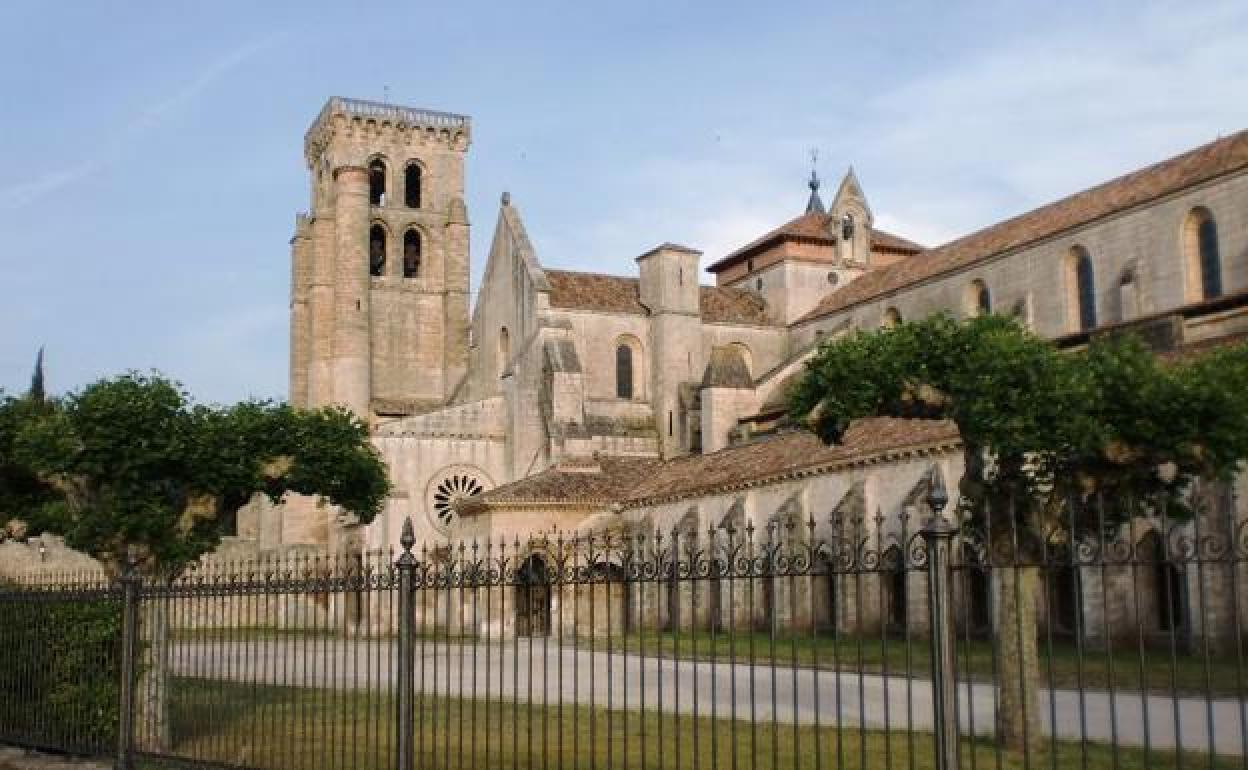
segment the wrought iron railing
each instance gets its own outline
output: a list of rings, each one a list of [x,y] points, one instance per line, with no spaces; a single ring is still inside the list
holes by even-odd
[[[1176,521],[1157,505],[1114,520],[1096,500],[1035,532],[949,525],[935,499],[891,517],[841,514],[803,521],[791,512],[755,529],[743,519],[716,527],[416,546],[407,532],[400,552],[200,564],[173,579],[131,576],[117,583],[26,584],[0,590],[0,742],[48,751],[114,757],[118,766],[290,768],[701,767],[916,768],[1244,766],[1248,761],[1248,706],[1243,643],[1245,526],[1230,508]]]

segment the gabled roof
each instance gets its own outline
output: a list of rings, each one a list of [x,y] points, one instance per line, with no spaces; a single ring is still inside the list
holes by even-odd
[[[832,246],[837,242],[828,229],[829,214],[815,211],[806,213],[787,222],[708,266],[707,272],[717,273],[749,257],[786,240],[800,240],[811,241]],[[907,239],[871,227],[871,246],[873,250],[882,250],[905,254],[914,254],[923,251],[924,247]]]
[[[935,276],[955,271],[999,254],[1020,248],[1071,229],[1232,172],[1248,167],[1248,131],[1242,131],[1172,158],[1125,175],[981,230],[924,253],[921,259],[902,261],[879,270],[867,273],[824,298],[816,308],[798,322],[809,321],[898,290]]]
[[[639,280],[635,278],[573,271],[546,269],[545,274],[550,287],[550,306],[556,308],[643,315],[648,312],[640,300]],[[754,292],[737,288],[700,286],[700,301],[702,320],[709,322],[769,325],[765,301]]]
[[[709,454],[692,455],[668,461],[637,458],[599,457],[598,470],[552,468],[523,480],[498,487],[461,504],[461,511],[467,512],[493,506],[548,504],[608,506],[617,503],[629,508],[657,501],[721,493],[753,484],[776,480],[797,472],[813,472],[893,454],[956,446],[958,434],[952,422],[890,418],[871,418],[853,422],[838,445],[826,445],[810,431],[793,432]]]

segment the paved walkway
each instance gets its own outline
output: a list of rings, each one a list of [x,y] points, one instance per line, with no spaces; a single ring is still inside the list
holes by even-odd
[[[520,702],[597,704],[611,708],[674,711],[708,717],[830,725],[835,724],[927,731],[931,730],[931,681],[921,679],[775,666],[667,660],[561,646],[554,640],[515,641],[473,644],[417,642],[416,680],[419,691],[468,697],[517,698]],[[1248,718],[1248,703],[1232,698],[1172,697],[1123,692],[1046,690],[1040,691],[1041,722],[1047,735],[1055,731],[1060,738],[1163,748],[1175,747],[1237,755],[1248,753],[1248,738],[1242,730]],[[189,641],[175,643],[171,651],[173,672],[182,676],[307,687],[388,690],[393,682],[394,641],[312,638],[295,640]],[[962,731],[992,734],[996,690],[990,684],[959,684]]]

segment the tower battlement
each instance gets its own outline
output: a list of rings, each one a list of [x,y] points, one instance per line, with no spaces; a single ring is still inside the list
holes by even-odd
[[[305,148],[311,151],[315,148],[324,148],[336,117],[342,117],[342,126],[348,130],[370,126],[378,130],[388,130],[433,138],[439,138],[455,146],[465,147],[471,137],[471,117],[464,115],[428,109],[345,97],[335,96],[329,98],[305,134]]]

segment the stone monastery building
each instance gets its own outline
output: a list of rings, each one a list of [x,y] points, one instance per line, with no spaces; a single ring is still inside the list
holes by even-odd
[[[469,308],[469,218],[464,201],[464,162],[472,137],[466,116],[337,97],[330,99],[305,135],[305,156],[311,179],[311,210],[297,217],[292,247],[290,398],[297,406],[344,404],[369,423],[396,487],[383,515],[364,528],[302,499],[244,518],[235,547],[315,544],[340,553],[392,546],[409,515],[424,542],[638,531],[678,532],[815,520],[820,529],[833,511],[850,512],[883,531],[896,531],[921,503],[925,474],[937,462],[954,490],[962,462],[956,432],[943,423],[874,420],[857,423],[838,447],[784,425],[784,393],[820,340],[945,311],[961,317],[990,311],[1014,313],[1036,332],[1068,348],[1085,344],[1090,335],[1136,328],[1164,355],[1178,355],[1248,335],[1248,132],[1227,137],[931,249],[876,228],[868,198],[851,170],[825,206],[814,178],[805,212],[727,255],[705,255],[689,246],[663,242],[637,257],[635,274],[616,276],[544,268],[516,204],[504,192],[475,308]],[[1243,506],[1243,482],[1213,495],[1219,505]],[[921,615],[897,597],[888,613]],[[1106,621],[1089,617],[1084,624],[1092,633]]]

